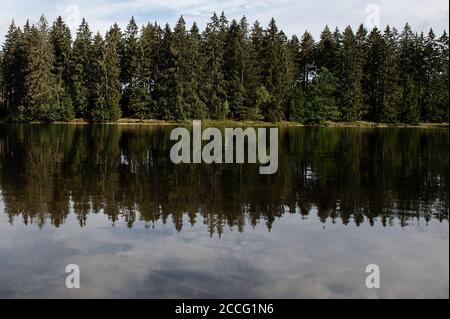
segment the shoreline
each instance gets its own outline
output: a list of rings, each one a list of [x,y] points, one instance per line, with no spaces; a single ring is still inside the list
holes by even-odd
[[[290,121],[271,122],[244,120],[245,121],[227,120],[208,120],[202,120],[202,125],[206,126],[210,126],[253,127],[261,127],[274,126],[282,128],[285,127],[317,127],[340,128],[421,128],[425,129],[438,128],[449,128],[449,123],[420,123],[413,125],[409,124],[393,123],[382,123],[362,121],[350,122],[333,122],[329,121],[324,124],[308,125]],[[54,122],[48,123],[36,121],[28,123],[11,123],[1,120],[0,124],[17,124],[40,125],[46,124],[51,125],[109,125],[132,126],[175,126],[179,125],[186,126],[190,126],[193,120],[178,121],[156,120],[144,120],[128,118],[122,118],[115,122],[98,123],[94,123],[81,119],[65,122]]]

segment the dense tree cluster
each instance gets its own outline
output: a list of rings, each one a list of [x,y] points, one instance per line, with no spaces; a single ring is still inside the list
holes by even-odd
[[[222,119],[279,121],[290,120],[308,124],[323,123],[328,120],[341,121],[365,120],[390,123],[449,122],[448,37],[446,32],[438,38],[431,29],[428,34],[413,32],[408,23],[400,33],[394,28],[366,30],[362,25],[354,32],[349,26],[342,32],[325,27],[317,43],[309,32],[305,32],[300,40],[294,35],[290,39],[277,26],[273,18],[265,29],[256,21],[251,28],[245,18],[229,22],[223,13],[219,16],[214,14],[202,33],[195,23],[188,29],[182,16],[173,28],[168,25],[147,24],[140,29],[133,18],[123,32],[116,23],[104,36],[91,33],[87,22],[83,20],[73,41],[69,28],[59,16],[51,28],[43,16],[36,25],[27,24],[21,28],[12,23],[0,54],[0,101],[2,114],[14,121],[66,121],[75,118],[83,118],[95,122],[115,121],[122,116],[143,119],[183,120],[188,119]]]

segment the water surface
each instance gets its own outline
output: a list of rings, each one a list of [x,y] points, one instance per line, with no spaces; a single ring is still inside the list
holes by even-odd
[[[280,161],[278,173],[270,176],[259,175],[259,165],[173,165],[169,159],[171,127],[134,126],[0,125],[0,297],[115,298],[383,298],[449,298],[448,154],[449,146],[448,129],[383,128],[379,129],[345,128],[283,128],[280,132]],[[365,266],[376,263],[381,268],[381,289],[366,289]],[[81,271],[81,289],[69,290],[65,286],[67,264],[78,264]]]

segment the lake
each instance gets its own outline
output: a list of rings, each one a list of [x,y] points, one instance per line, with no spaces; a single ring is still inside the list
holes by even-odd
[[[303,127],[279,128],[279,169],[275,175],[260,175],[258,164],[173,164],[169,159],[171,126],[97,125],[4,125],[0,127],[0,298],[339,298],[449,298],[449,225],[448,218],[449,162],[449,129],[385,128],[315,128]],[[66,267],[74,263],[80,268],[80,289],[66,289]],[[366,288],[366,267],[374,263],[380,268],[380,289]]]

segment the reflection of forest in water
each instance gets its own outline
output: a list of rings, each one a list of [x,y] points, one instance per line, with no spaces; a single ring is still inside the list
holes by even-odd
[[[64,223],[70,211],[76,214],[81,226],[87,225],[89,214],[105,214],[112,223],[122,219],[131,227],[139,221],[149,226],[158,221],[173,221],[177,230],[182,230],[185,215],[190,223],[204,222],[211,233],[221,233],[227,225],[241,231],[258,223],[265,223],[269,229],[276,220],[284,214],[297,214],[301,217],[317,215],[322,222],[340,220],[343,224],[379,221],[384,226],[391,225],[397,218],[403,226],[411,219],[448,219],[448,129],[394,129],[280,128],[280,161],[278,173],[270,176],[259,175],[258,165],[175,165],[170,162],[169,154],[172,143],[169,138],[171,127],[85,126],[22,126],[0,125],[0,186],[5,213],[11,222],[35,223],[41,226],[48,222],[57,227]]]

